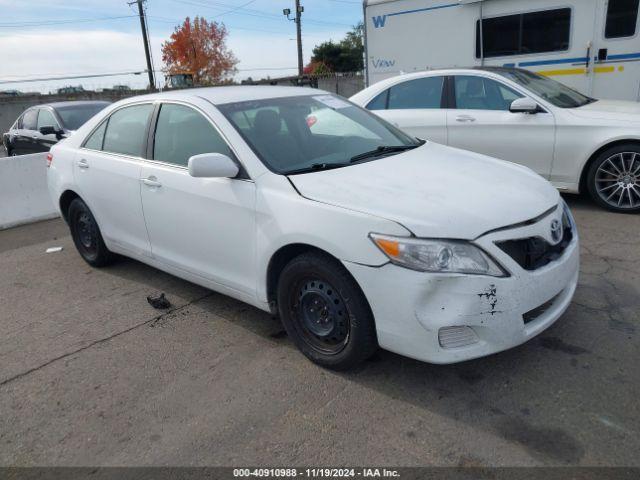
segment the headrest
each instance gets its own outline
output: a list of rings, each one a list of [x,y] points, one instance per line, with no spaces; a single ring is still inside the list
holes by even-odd
[[[274,135],[280,132],[282,120],[278,112],[270,109],[265,109],[257,112],[254,122],[254,127],[257,134],[262,136],[269,135]]]

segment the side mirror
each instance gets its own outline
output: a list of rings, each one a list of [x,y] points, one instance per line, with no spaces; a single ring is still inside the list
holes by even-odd
[[[538,104],[533,100],[525,97],[526,98],[520,98],[513,101],[510,106],[510,112],[515,113],[524,113],[533,114],[538,112],[539,110]]]
[[[233,178],[237,176],[239,172],[239,167],[231,158],[226,155],[218,153],[205,153],[190,157],[188,161],[188,167],[189,173],[192,177],[205,178]]]
[[[49,126],[44,126],[39,128],[39,132],[43,135],[57,134],[61,133],[57,128],[51,125],[47,125]]]

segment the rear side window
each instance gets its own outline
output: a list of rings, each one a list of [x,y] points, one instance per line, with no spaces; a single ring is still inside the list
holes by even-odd
[[[480,39],[480,19],[476,23],[476,57],[481,58],[481,50],[484,50],[484,58],[515,55],[520,55],[568,50],[570,41],[571,13],[571,8],[557,9],[482,19],[482,43]]]
[[[388,109],[435,109],[441,107],[442,94],[444,77],[427,77],[404,82],[393,86],[389,90],[388,105]]]
[[[52,112],[44,108],[39,111],[37,123],[37,127],[38,131],[41,127],[47,126],[51,126],[58,127],[58,123],[54,116]]]
[[[192,156],[205,153],[221,153],[233,158],[232,152],[222,137],[204,116],[192,108],[183,105],[173,104],[162,104],[159,114],[154,139],[153,159],[175,165],[188,166],[188,159]]]
[[[153,109],[152,104],[143,104],[122,108],[111,115],[107,125],[103,143],[103,150],[107,152],[115,153],[139,157],[143,155],[143,149],[146,144],[146,131],[149,119]]]
[[[103,145],[103,141],[107,125],[107,121],[103,121],[101,125],[94,131],[86,141],[84,145],[85,148],[96,150],[102,150]]]
[[[607,10],[605,33],[605,38],[617,38],[630,37],[636,35],[637,22],[640,0],[609,0]]]
[[[387,108],[387,102],[389,90],[385,90],[368,103],[366,107],[369,110],[383,110]]]
[[[38,113],[38,109],[33,109],[26,112],[25,113],[22,120],[22,128],[28,130],[36,130],[37,124]]]

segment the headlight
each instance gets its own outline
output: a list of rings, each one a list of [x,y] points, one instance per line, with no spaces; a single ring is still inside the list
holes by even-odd
[[[561,201],[562,202],[563,214],[562,219],[564,228],[570,228],[575,235],[576,232],[575,221],[569,207],[563,198]]]
[[[423,272],[456,273],[487,275],[498,277],[509,276],[500,266],[481,249],[469,242],[464,241],[421,239],[389,236],[371,233],[370,237],[380,250],[395,264],[407,268]]]

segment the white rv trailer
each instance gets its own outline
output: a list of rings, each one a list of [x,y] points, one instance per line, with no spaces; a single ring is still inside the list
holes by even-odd
[[[364,0],[365,29],[365,50],[367,69],[367,85],[398,74],[443,67],[506,66],[525,68],[556,79],[588,95],[598,98],[640,101],[640,24],[638,12],[640,0]]]

